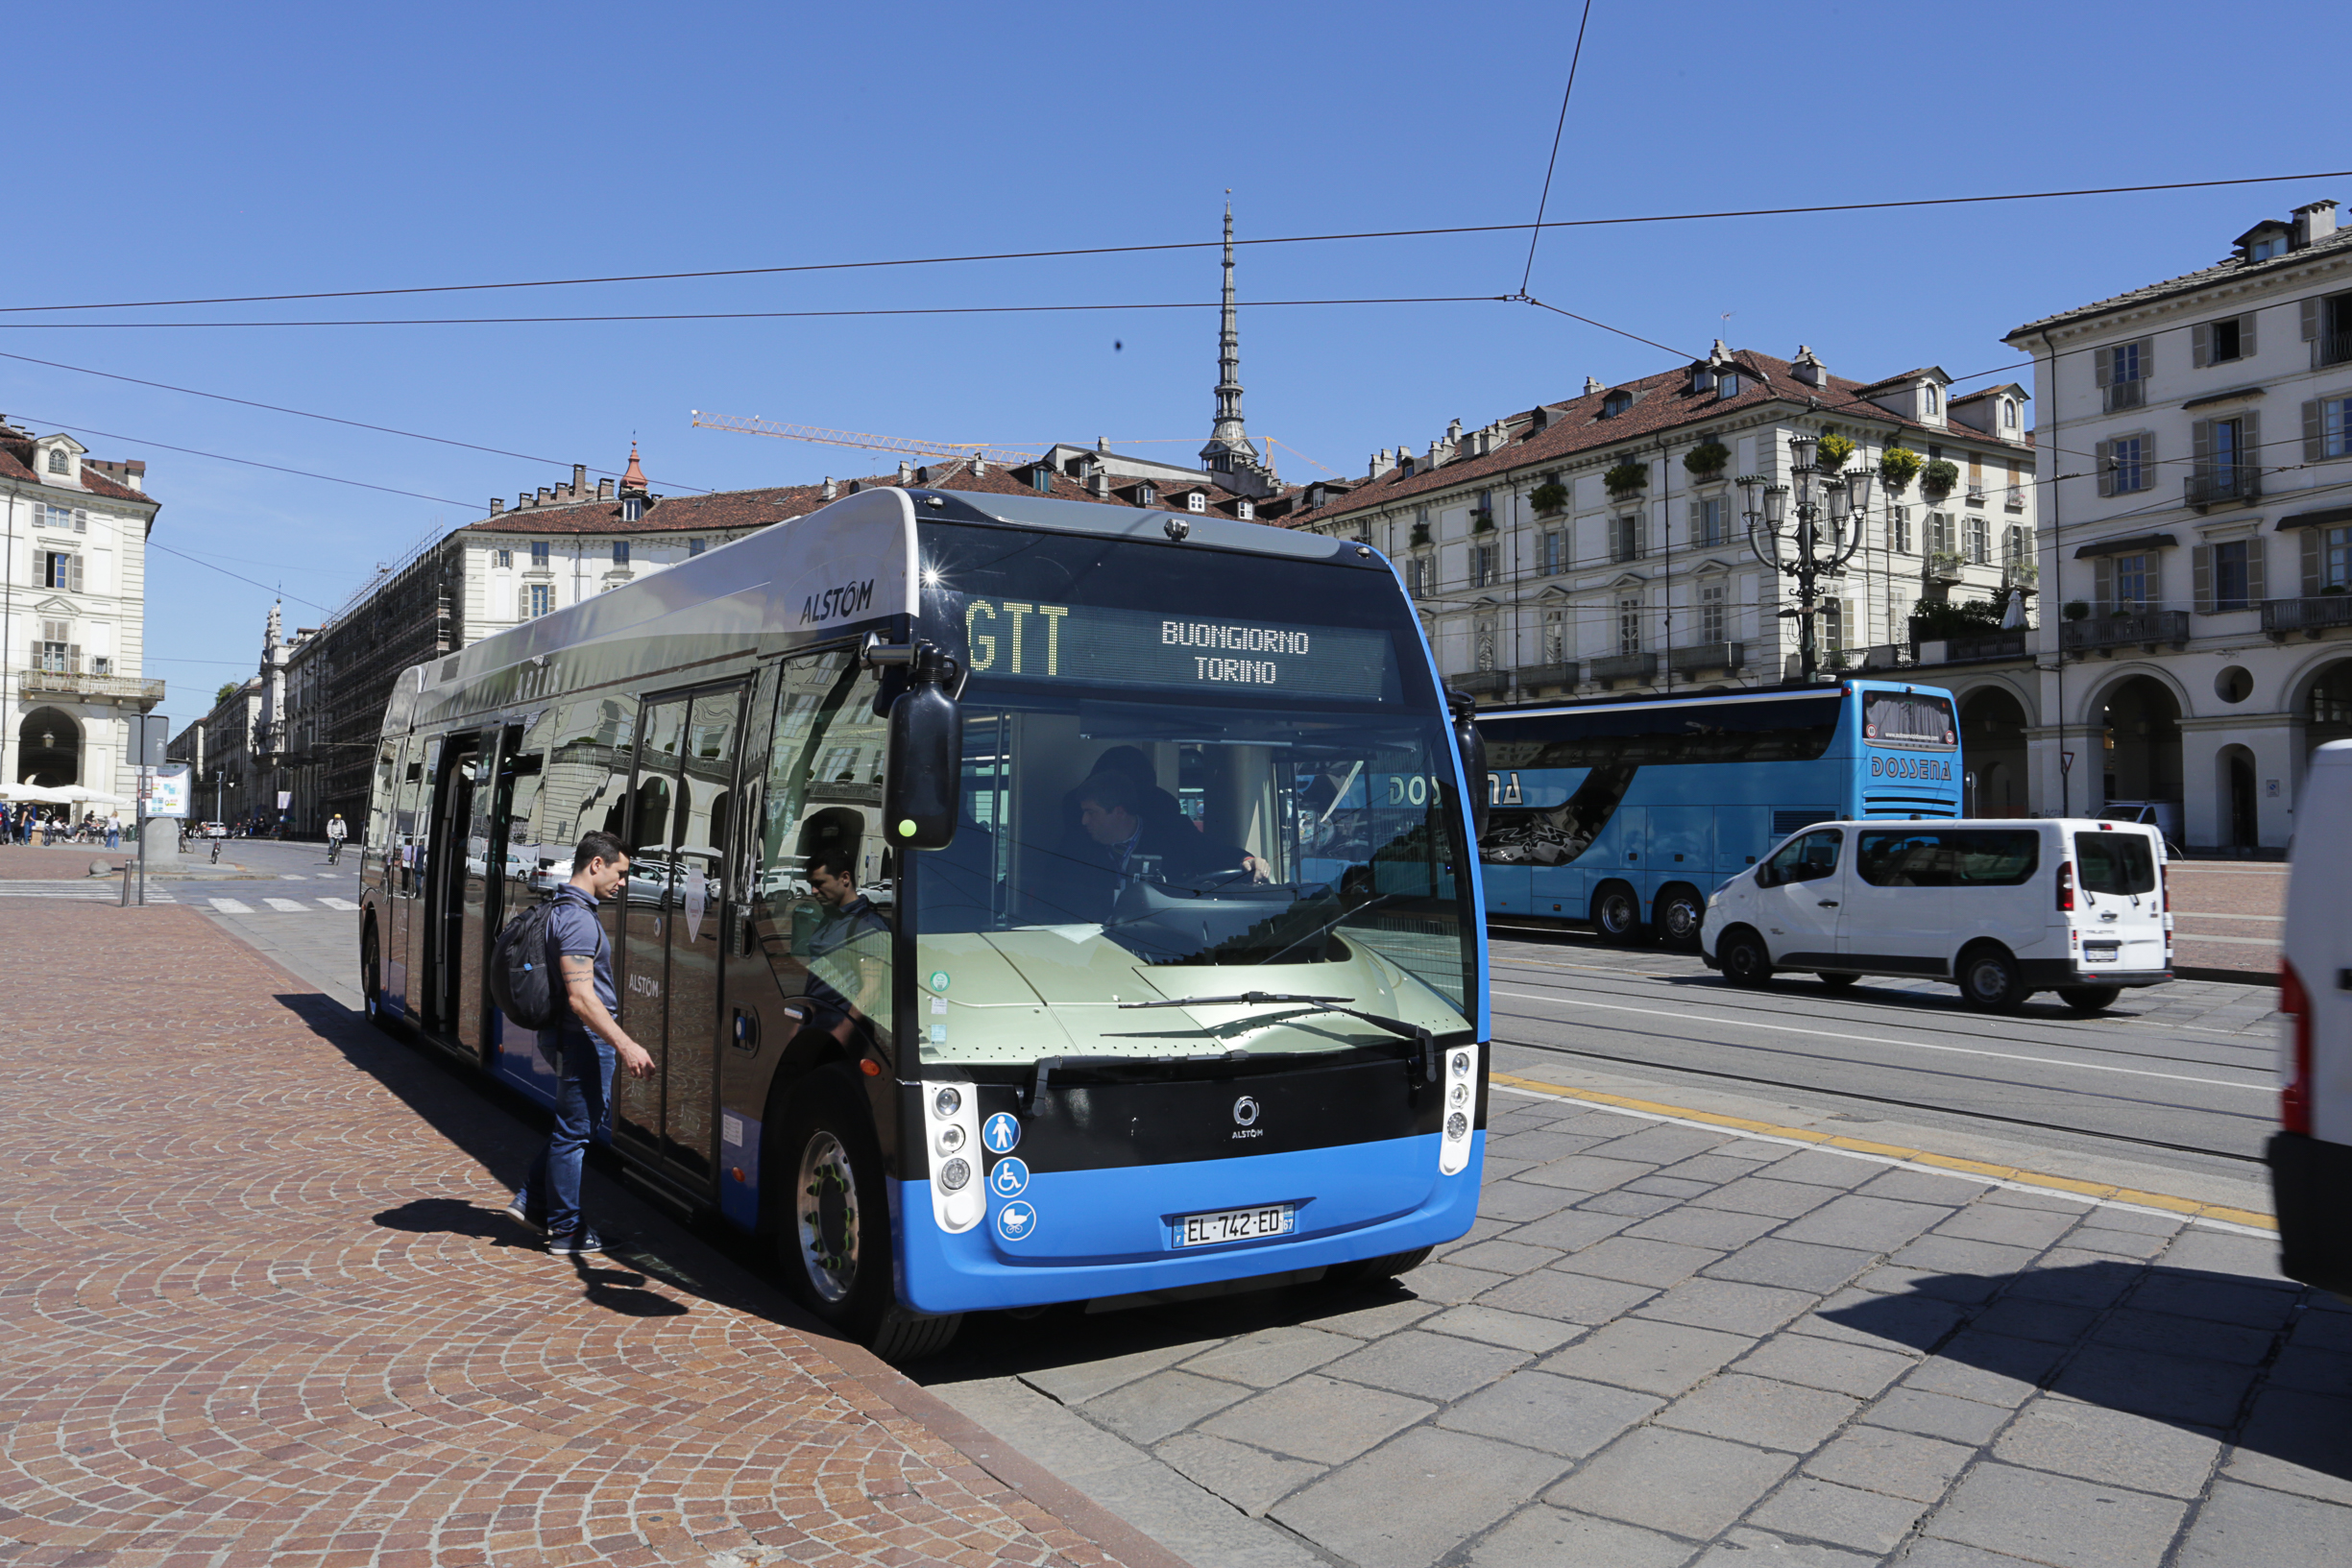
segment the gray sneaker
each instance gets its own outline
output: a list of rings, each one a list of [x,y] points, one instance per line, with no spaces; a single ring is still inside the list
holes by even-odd
[[[509,1203],[501,1212],[503,1216],[529,1230],[545,1235],[546,1227],[544,1219],[534,1218],[526,1210],[520,1199]]]
[[[600,1254],[606,1250],[603,1241],[592,1227],[584,1225],[570,1235],[550,1235],[546,1243],[546,1252],[556,1256]]]

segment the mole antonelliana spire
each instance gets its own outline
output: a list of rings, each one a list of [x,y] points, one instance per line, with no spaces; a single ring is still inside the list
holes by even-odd
[[[1220,475],[1227,488],[1246,495],[1265,494],[1272,489],[1272,480],[1246,432],[1243,414],[1235,287],[1232,215],[1229,193],[1224,214],[1222,302],[1219,348],[1219,379],[1215,391],[1215,414],[1211,436],[1200,452],[1202,469]]]

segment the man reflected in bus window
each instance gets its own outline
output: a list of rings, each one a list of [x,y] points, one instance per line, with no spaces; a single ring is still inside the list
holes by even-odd
[[[571,879],[553,894],[547,930],[548,949],[557,959],[563,987],[556,1021],[538,1032],[538,1050],[559,1068],[555,1119],[547,1143],[504,1213],[522,1223],[546,1230],[551,1255],[601,1253],[603,1242],[580,1212],[581,1174],[586,1148],[596,1133],[609,1127],[615,1061],[639,1079],[650,1077],[656,1069],[652,1056],[618,1025],[610,945],[596,912],[602,901],[618,896],[626,883],[630,858],[612,834],[593,831],[581,839],[573,855]]]
[[[886,1002],[889,925],[856,885],[852,852],[829,849],[812,856],[809,871],[811,890],[824,907],[823,918],[808,939],[809,984],[806,998],[813,1010],[809,1026],[825,1031],[846,1046],[860,1021],[870,1017]]]

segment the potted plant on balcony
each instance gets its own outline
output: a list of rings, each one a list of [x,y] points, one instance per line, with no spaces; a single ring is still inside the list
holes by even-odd
[[[1470,526],[1472,534],[1481,534],[1492,531],[1495,527],[1494,517],[1491,507],[1472,508],[1469,513]]]
[[[1567,488],[1555,478],[1548,478],[1531,493],[1529,499],[1538,514],[1545,517],[1556,516],[1565,507],[1569,497]]]
[[[1852,457],[1855,449],[1855,443],[1849,438],[1833,432],[1823,436],[1816,446],[1815,462],[1818,469],[1825,472],[1836,473]]]
[[[1721,442],[1710,439],[1694,447],[1684,459],[1685,468],[1696,480],[1710,481],[1720,478],[1729,461],[1730,451]]]
[[[1955,487],[1959,479],[1959,470],[1956,465],[1946,459],[1938,459],[1926,465],[1921,477],[1923,494],[1931,499],[1938,499],[1947,495]]]
[[[1624,496],[1646,488],[1648,470],[1646,463],[1627,458],[1613,466],[1604,476],[1607,489],[1613,496]]]
[[[1890,495],[1898,495],[1903,492],[1920,471],[1923,461],[1918,453],[1897,444],[1882,450],[1879,465],[1879,475]]]
[[[2063,606],[2062,613],[2067,621],[2077,622],[2088,619],[2092,613],[2092,607],[2088,601],[2078,599],[2070,601]]]
[[[1431,532],[1429,523],[1425,521],[1417,521],[1412,526],[1409,542],[1410,545],[1416,547],[1427,545],[1431,541]]]

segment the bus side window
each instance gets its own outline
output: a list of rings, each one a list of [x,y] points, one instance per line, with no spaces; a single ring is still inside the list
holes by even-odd
[[[550,852],[538,839],[539,805],[542,798],[546,747],[554,729],[554,715],[552,712],[541,714],[524,732],[513,756],[503,764],[513,783],[506,802],[507,819],[504,823],[506,889],[503,905],[511,916],[535,902],[534,891],[551,889],[554,884],[543,877],[550,863]]]
[[[632,760],[634,721],[620,698],[592,696],[567,703],[550,724],[533,834],[549,865],[560,861],[567,879],[571,852],[581,836],[591,830],[619,831],[623,824]]]
[[[394,800],[400,778],[400,742],[395,738],[380,741],[371,788],[369,816],[361,847],[382,859],[389,856],[391,850],[390,825],[393,819]]]
[[[420,829],[420,802],[428,757],[426,747],[412,738],[395,797],[391,839],[391,883],[394,891],[405,897],[414,892],[416,881]],[[437,754],[437,741],[430,749]]]

